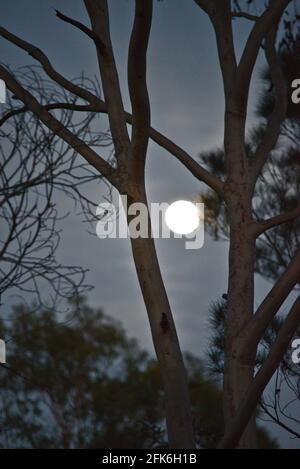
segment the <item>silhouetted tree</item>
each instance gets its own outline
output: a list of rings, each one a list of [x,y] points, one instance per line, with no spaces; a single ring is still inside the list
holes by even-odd
[[[0,213],[1,227],[0,250],[0,296],[10,290],[33,293],[42,302],[40,292],[42,283],[47,285],[53,300],[59,297],[68,297],[82,289],[85,270],[81,267],[62,265],[56,258],[56,251],[61,236],[57,224],[64,215],[56,206],[57,196],[73,199],[75,210],[77,203],[86,216],[95,208],[93,202],[88,199],[83,188],[95,181],[100,181],[99,175],[76,157],[75,151],[63,143],[59,137],[48,130],[34,115],[22,112],[15,113],[15,98],[8,96],[8,103],[0,105],[5,115],[0,121]],[[40,101],[45,102],[51,94],[53,109],[59,108],[60,119],[64,126],[94,146],[104,146],[110,144],[110,137],[104,133],[94,132],[93,125],[96,116],[90,113],[83,115],[74,123],[74,112],[69,110],[71,103],[76,105],[76,98],[67,97],[64,89],[55,88],[41,76],[41,71],[36,67],[19,69],[16,74],[24,85],[33,90]],[[81,78],[78,82],[97,90],[96,84]],[[60,102],[70,98],[70,106],[61,106]]]
[[[208,15],[216,35],[218,52],[224,87],[225,105],[224,150],[226,161],[226,173],[224,178],[195,161],[188,153],[150,126],[150,107],[146,78],[148,42],[152,23],[152,0],[135,0],[135,13],[128,55],[128,83],[132,114],[127,113],[124,108],[110,33],[108,2],[104,0],[85,0],[84,4],[90,19],[91,28],[59,12],[57,17],[80,30],[95,43],[103,91],[103,100],[83,86],[76,86],[56,71],[43,51],[1,27],[0,35],[28,53],[41,64],[46,74],[55,82],[86,103],[72,106],[72,110],[108,114],[115,154],[115,161],[111,164],[82,139],[73,134],[47,106],[51,104],[51,96],[46,106],[37,100],[32,91],[22,85],[6,67],[0,66],[0,78],[4,80],[9,90],[25,104],[22,110],[34,113],[44,125],[82,156],[121,193],[127,195],[130,203],[141,202],[147,205],[145,181],[145,166],[149,137],[163,147],[182,163],[198,180],[206,183],[226,205],[230,234],[227,332],[225,351],[224,398],[225,436],[219,446],[226,447],[256,447],[255,408],[262,391],[274,372],[274,363],[278,364],[289,342],[290,335],[295,331],[300,314],[300,297],[294,304],[260,372],[254,377],[255,360],[259,341],[283,302],[291,292],[299,280],[300,270],[300,249],[293,253],[293,258],[272,290],[254,315],[254,289],[255,243],[267,230],[297,218],[299,211],[280,214],[266,220],[256,219],[252,207],[256,184],[278,141],[287,110],[288,94],[280,60],[277,39],[283,16],[292,0],[270,0],[266,3],[247,1],[193,0]],[[154,345],[162,373],[166,398],[166,412],[170,447],[177,448],[193,448],[194,442],[186,373],[169,302],[161,275],[153,239],[149,238],[131,239],[133,255],[140,284],[148,313]],[[265,127],[262,137],[251,158],[246,153],[245,132],[251,77],[263,46],[274,89],[275,105]],[[240,58],[237,58],[232,23],[238,19],[245,19],[253,24]],[[128,132],[127,124],[132,125],[132,133]]]
[[[276,372],[277,376],[273,402],[268,404],[263,396],[261,406],[277,424],[285,428],[295,436],[297,432],[280,419],[280,413],[287,403],[280,405],[278,399],[283,395],[279,391],[284,382],[293,389],[294,399],[298,399],[297,390],[298,376],[291,362],[291,353],[287,354],[287,348],[297,331],[299,323],[297,304],[292,310],[290,317],[292,328],[286,327],[286,313],[276,318],[274,314],[269,316],[269,323],[263,317],[268,308],[276,305],[276,313],[292,291],[296,292],[300,277],[298,273],[299,260],[295,253],[299,252],[300,213],[299,202],[300,176],[299,154],[300,132],[300,115],[299,106],[288,100],[285,119],[280,128],[279,142],[271,153],[256,182],[252,202],[252,212],[255,220],[267,220],[255,244],[255,271],[266,279],[275,282],[275,286],[257,311],[256,322],[258,328],[256,334],[257,345],[256,360],[256,373],[262,368],[257,380],[263,376],[256,390],[256,396],[263,393],[268,380],[263,374],[269,362],[270,368],[268,379]],[[276,108],[276,88],[273,84],[271,69],[266,69],[262,74],[264,89],[258,104],[257,115],[259,122],[248,134],[245,145],[246,156],[249,162],[253,161],[257,152],[264,142],[269,120]],[[282,73],[282,79],[287,89],[292,89],[291,84],[300,69],[299,46],[299,14],[285,15],[288,19],[284,22],[285,32],[279,47],[279,57]],[[213,336],[209,353],[212,371],[224,374],[224,354],[226,338],[231,333],[228,329],[228,311],[227,294],[225,298],[212,305],[212,324]],[[226,240],[230,239],[230,223],[228,211],[222,199],[209,189],[201,194],[207,208],[207,228],[214,238]],[[200,159],[210,171],[214,171],[221,177],[225,177],[227,169],[224,148],[200,154]],[[258,338],[258,331],[263,334]],[[245,341],[249,347],[251,342]]]

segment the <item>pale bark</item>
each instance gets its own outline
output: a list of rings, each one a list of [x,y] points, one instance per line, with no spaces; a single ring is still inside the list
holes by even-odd
[[[99,47],[96,43],[96,49],[105,102],[107,107],[111,133],[115,149],[119,159],[125,159],[129,149],[130,143],[127,128],[118,74],[116,66],[110,34],[109,14],[108,9],[107,0],[84,0],[85,5],[89,16],[93,33],[99,38],[104,47]]]
[[[166,416],[169,444],[170,448],[194,448],[194,440],[192,418],[186,371],[184,365],[173,317],[160,269],[155,247],[154,240],[150,237],[131,239],[132,252],[140,286],[148,314],[153,342],[160,367],[165,393]],[[139,184],[140,188],[133,198],[129,198],[128,203],[142,203],[148,205],[143,184]],[[149,218],[148,223],[150,233],[151,230],[151,222]]]
[[[275,46],[277,27],[285,8],[291,0],[270,1],[264,13],[259,17],[242,13],[239,14],[254,22],[239,63],[237,63],[234,46],[232,27],[232,19],[235,15],[231,10],[231,0],[206,2],[205,0],[194,0],[208,14],[214,27],[218,49],[219,59],[223,77],[225,104],[225,118],[224,145],[227,168],[227,176],[223,192],[228,212],[230,227],[229,276],[226,328],[226,339],[224,369],[224,402],[225,436],[233,425],[246,394],[253,381],[254,369],[258,342],[250,339],[247,333],[253,320],[255,241],[262,226],[254,221],[252,215],[252,198],[258,176],[277,141],[280,133],[280,127],[286,113],[286,92],[283,82],[283,78]],[[248,160],[245,150],[245,131],[250,83],[259,51],[266,37],[266,53],[276,94],[276,106],[269,120],[265,137],[252,161]],[[243,448],[256,448],[255,406],[253,406],[252,413],[248,415],[248,420],[240,432],[235,444]],[[248,347],[244,347],[247,339]]]
[[[230,238],[228,295],[226,340],[224,370],[224,408],[225,432],[230,427],[235,417],[240,404],[253,379],[255,359],[255,350],[245,361],[240,354],[245,338],[245,334],[253,313],[254,281],[255,240],[251,231],[251,215],[247,193],[242,185],[232,183],[226,190],[226,194],[230,217]],[[253,416],[241,438],[239,444],[239,448],[256,448],[257,443],[256,436],[256,426],[255,417]]]
[[[192,418],[187,378],[176,330],[168,299],[160,271],[153,239],[149,238],[131,239],[132,250],[137,273],[147,311],[156,353],[161,371],[165,394],[166,416],[169,443],[169,447],[174,449],[187,448],[194,449],[194,440]]]

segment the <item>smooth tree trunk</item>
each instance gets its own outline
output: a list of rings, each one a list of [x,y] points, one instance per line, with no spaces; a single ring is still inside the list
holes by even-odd
[[[148,221],[149,232],[147,237],[131,238],[132,251],[137,274],[148,316],[151,332],[164,386],[166,411],[166,419],[169,447],[176,449],[190,449],[195,448],[193,426],[187,375],[169,302],[162,277],[155,247],[154,239],[150,236],[151,230],[151,221],[149,216]],[[137,196],[128,198],[128,206],[132,203],[143,203],[148,207],[145,188],[141,187]],[[133,220],[128,217],[128,223]]]
[[[230,222],[229,280],[228,287],[227,323],[224,369],[224,411],[225,431],[229,428],[246,393],[253,380],[256,353],[249,349],[249,354],[241,356],[240,352],[243,348],[244,337],[253,314],[254,280],[255,240],[251,228],[251,213],[249,205],[249,198],[243,184],[232,184],[228,192],[228,207]],[[239,448],[246,448],[255,449],[257,446],[256,423],[254,414],[240,439]]]

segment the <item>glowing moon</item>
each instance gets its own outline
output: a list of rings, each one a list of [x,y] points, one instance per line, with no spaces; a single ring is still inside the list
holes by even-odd
[[[195,204],[189,201],[183,200],[178,200],[170,205],[167,209],[165,215],[165,220],[167,225],[170,230],[177,234],[183,235],[187,235],[191,233],[197,229],[199,225],[200,221],[200,216],[198,208]]]

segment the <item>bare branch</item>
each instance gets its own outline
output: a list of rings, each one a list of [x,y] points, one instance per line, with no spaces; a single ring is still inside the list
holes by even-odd
[[[97,54],[105,101],[113,140],[117,157],[125,161],[127,157],[130,143],[126,124],[126,120],[119,80],[118,72],[116,66],[110,34],[109,21],[109,14],[107,0],[84,0],[85,5],[89,16],[93,32],[100,40],[104,44],[105,49],[97,47]]]
[[[254,228],[256,238],[268,230],[281,225],[292,221],[299,217],[300,217],[300,207],[295,208],[295,209],[285,213],[279,214],[281,215],[276,216],[264,221],[255,223]]]
[[[47,296],[54,304],[59,300],[87,288],[83,283],[85,271],[82,267],[63,265],[56,260],[56,249],[60,241],[60,233],[56,223],[68,216],[57,211],[53,197],[56,190],[73,201],[75,208],[79,207],[85,217],[96,208],[92,199],[87,198],[82,190],[85,185],[102,180],[98,172],[93,170],[90,165],[82,161],[60,138],[50,131],[31,113],[23,113],[19,112],[12,117],[5,127],[0,129],[0,217],[2,229],[0,239],[0,295],[9,292],[12,287],[16,290],[33,293],[38,301],[43,302],[39,291],[41,282],[49,285]],[[94,116],[90,113],[76,117],[76,125],[72,125],[73,112],[59,112],[61,122],[89,145],[106,145],[107,135],[100,133],[94,134],[92,127]],[[55,85],[44,90],[39,76],[33,67],[31,73],[25,72],[23,80],[30,90],[32,85],[38,98],[43,101],[50,94],[54,100],[61,98],[61,91]],[[9,94],[5,108],[13,109],[14,103]]]
[[[113,184],[117,183],[115,175],[115,169],[110,166],[105,160],[94,151],[79,138],[71,132],[64,126],[42,106],[39,103],[32,94],[27,91],[16,81],[11,73],[1,65],[0,68],[0,76],[5,82],[9,90],[15,94],[26,106],[29,110],[39,117],[42,122],[51,130],[61,137],[66,142],[76,151],[83,156],[86,160],[88,162]]]
[[[83,32],[94,41],[95,45],[103,52],[105,51],[105,45],[97,35],[90,29],[80,22],[69,17],[61,13],[60,11],[56,10],[56,14],[58,18],[65,22],[70,24],[79,29]]]
[[[131,156],[136,162],[143,174],[149,136],[150,120],[150,106],[147,85],[147,58],[146,60],[150,32],[151,28],[153,3],[153,0],[146,0],[142,2],[135,0],[135,14],[134,23],[131,36],[128,59],[128,82],[130,97],[132,108],[132,127]]]
[[[300,439],[300,433],[299,433],[286,424],[281,420],[280,419],[278,415],[274,415],[268,408],[265,404],[261,402],[260,405],[264,412],[271,420],[296,438]]]
[[[274,285],[269,293],[258,308],[251,321],[247,330],[246,336],[241,356],[247,357],[252,350],[256,348],[261,338],[272,320],[277,313],[279,309],[292,291],[297,283],[300,281],[300,249],[299,247],[289,265],[282,275]]]
[[[235,18],[243,18],[252,21],[257,21],[259,18],[259,16],[253,15],[246,12],[240,11],[233,11],[232,13],[232,17]]]
[[[276,50],[276,25],[267,36],[265,43],[265,52],[271,75],[271,77],[275,91],[275,103],[273,111],[268,121],[264,138],[258,147],[250,166],[251,172],[252,183],[255,184],[258,176],[262,170],[265,163],[270,153],[275,146],[279,138],[282,124],[286,115],[288,98],[287,97],[287,88],[279,57]]]
[[[11,33],[4,28],[0,26],[0,35],[7,40],[25,51],[36,60],[41,64],[44,70],[51,79],[70,92],[79,97],[91,103],[95,103],[95,96],[87,90],[75,84],[68,80],[56,71],[51,64],[47,56],[43,52],[42,50]]]
[[[237,64],[233,37],[231,4],[231,0],[225,0],[214,2],[199,1],[195,0],[198,5],[207,12],[209,16],[215,31],[220,67],[222,72],[225,101],[225,120],[224,141],[225,153],[228,164],[228,175],[233,175],[233,169],[235,168],[236,172],[240,172],[239,166],[246,163],[242,150],[243,144],[242,138],[246,119],[246,113],[240,113],[236,96]],[[240,148],[239,155],[243,157],[237,159],[236,154],[237,144],[233,152],[233,142],[237,142],[236,135],[240,135],[239,144]]]
[[[149,134],[152,140],[170,153],[176,158],[199,180],[205,183],[219,194],[223,199],[223,194],[224,184],[218,177],[208,171],[204,168],[196,161],[188,153],[175,143],[171,140],[151,127]]]
[[[151,127],[149,131],[149,136],[152,140],[171,154],[187,168],[195,178],[206,184],[218,193],[223,198],[223,182],[217,177],[205,169],[184,150],[170,139]],[[0,120],[0,126],[6,121],[13,116],[27,111],[28,107],[25,106],[11,111],[3,116]],[[97,99],[97,100],[90,110],[92,112],[108,113],[104,101]],[[132,115],[126,112],[125,115],[127,123],[132,124]],[[73,105],[73,109],[78,111],[82,110],[86,110],[84,106],[77,105]],[[53,109],[59,109],[55,103],[50,105]],[[48,105],[44,106],[48,110]]]
[[[26,113],[25,112],[29,109],[25,106],[19,108],[11,110],[3,115],[0,119],[0,127],[1,127],[11,118],[20,114]]]
[[[46,55],[40,49],[25,41],[1,27],[0,28],[0,35],[17,46],[26,51],[41,64],[48,76],[61,86],[75,95],[80,97],[94,106],[90,110],[94,112],[108,113],[108,108],[107,104],[92,93],[68,80],[54,69]],[[168,138],[156,130],[151,128],[149,132],[150,138],[180,161],[197,179],[204,182],[208,185],[220,195],[223,195],[223,182],[206,170],[198,163],[185,151]],[[5,122],[9,117],[25,111],[29,108],[26,107],[18,109],[2,117],[1,124]],[[125,118],[127,123],[132,124],[132,115],[129,113],[125,113]],[[77,106],[76,111],[81,109]],[[93,11],[93,4],[90,9]],[[85,110],[83,107],[81,110]]]
[[[100,102],[99,104],[80,105],[71,103],[55,103],[47,104],[43,107],[47,110],[64,110],[62,109],[83,112],[103,112],[103,107]],[[28,107],[25,106],[12,110],[3,115],[0,119],[0,127],[7,121],[12,117],[23,113],[28,111]]]
[[[209,14],[215,30],[220,64],[223,77],[224,90],[228,109],[229,99],[233,96],[235,89],[237,66],[234,44],[232,27],[231,6],[231,2],[227,0],[217,3],[215,7]]]
[[[256,22],[250,34],[248,39],[238,67],[238,75],[236,91],[237,95],[241,97],[241,101],[244,107],[247,105],[250,83],[252,74],[258,55],[263,39],[267,36],[270,30],[275,24],[277,25],[285,9],[291,2],[291,0],[277,0],[275,1],[271,0],[269,5],[261,16]]]

